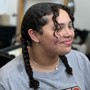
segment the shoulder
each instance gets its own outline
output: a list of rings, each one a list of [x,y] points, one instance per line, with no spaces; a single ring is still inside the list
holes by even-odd
[[[28,84],[27,85],[28,81],[28,77],[25,70],[24,65],[23,59],[21,54],[20,56],[19,56],[12,60],[0,69],[0,89],[1,90],[1,88],[4,88],[6,90],[10,90],[12,88],[14,90],[18,90],[18,88],[22,88],[22,89],[27,90],[23,88],[25,88],[29,86],[27,86]],[[19,85],[23,84],[22,87]]]
[[[21,71],[21,69],[23,66],[23,64],[22,55],[19,56],[12,60],[2,67],[0,69],[0,79],[3,78],[1,79],[5,78],[10,77],[13,75],[14,77],[14,73],[16,76],[17,73]]]
[[[66,55],[68,59],[69,58],[77,59],[78,61],[78,59],[87,61],[88,60],[89,61],[85,54],[79,51],[74,50],[70,50],[72,51]]]
[[[86,55],[80,52],[75,50],[71,50],[71,52],[66,55],[68,60],[68,61],[72,67],[80,68],[81,70],[86,68],[87,66],[87,71],[90,67],[90,62],[86,56]]]

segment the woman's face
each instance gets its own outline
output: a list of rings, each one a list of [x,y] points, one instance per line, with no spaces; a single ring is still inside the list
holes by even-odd
[[[59,12],[60,14],[57,19],[57,20],[61,27],[59,31],[57,32],[56,30],[55,35],[54,37],[54,30],[55,32],[54,28],[55,29],[52,19],[52,15],[50,15],[44,17],[48,19],[48,23],[42,28],[43,32],[43,34],[41,35],[39,35],[39,40],[40,44],[39,44],[41,48],[45,51],[50,54],[59,55],[63,55],[69,53],[71,49],[71,45],[74,37],[74,30],[72,24],[72,22],[67,12],[63,10],[60,10]]]

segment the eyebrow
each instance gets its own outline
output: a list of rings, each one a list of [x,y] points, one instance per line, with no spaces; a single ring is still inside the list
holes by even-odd
[[[63,23],[59,23],[59,25],[66,25]],[[72,24],[72,21],[69,21],[68,24]]]

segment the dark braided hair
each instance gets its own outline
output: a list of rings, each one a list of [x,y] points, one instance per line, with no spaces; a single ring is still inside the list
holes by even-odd
[[[32,40],[28,34],[28,30],[31,28],[35,31],[39,33],[39,34],[43,34],[42,29],[42,27],[48,23],[48,21],[45,17],[44,19],[44,16],[53,14],[52,20],[53,20],[55,27],[55,31],[58,31],[58,27],[60,27],[57,21],[58,20],[56,20],[59,15],[59,9],[62,9],[66,11],[69,15],[73,23],[74,19],[71,15],[68,9],[69,8],[67,8],[64,6],[60,4],[50,3],[39,3],[37,4],[36,4],[30,7],[27,11],[23,18],[21,28],[21,39],[22,49],[23,57],[25,65],[26,72],[28,76],[29,80],[29,87],[34,89],[35,90],[39,88],[39,81],[34,78],[33,76],[33,72],[32,68],[30,64],[30,60],[29,62],[30,59],[27,47],[28,46],[32,47]],[[66,56],[61,56],[59,57],[63,60],[62,61],[66,67],[66,70],[68,74],[72,74],[72,70],[68,63],[66,58],[64,57]],[[56,35],[54,34],[53,34],[54,36]]]
[[[66,56],[59,56],[64,64],[66,68],[66,72],[71,75],[73,74],[72,70],[73,69],[69,66],[68,61]]]
[[[24,39],[23,37],[22,39],[22,48],[24,49],[22,49],[24,61],[26,70],[26,72],[28,75],[30,82],[29,80],[29,85],[31,88],[35,88],[33,89],[36,90],[38,88],[39,84],[39,82],[33,78],[33,73],[32,69],[30,65],[29,58],[29,56],[27,48],[27,43]]]

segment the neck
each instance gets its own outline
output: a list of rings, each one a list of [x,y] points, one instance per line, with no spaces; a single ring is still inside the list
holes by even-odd
[[[59,58],[58,58],[55,63],[46,65],[43,65],[39,63],[34,60],[30,60],[32,68],[33,68],[33,70],[41,72],[49,72],[58,70],[59,65],[60,63],[59,62]],[[52,61],[51,60],[51,62],[52,62]]]
[[[50,71],[52,71],[53,70],[54,72],[55,68],[56,70],[59,65],[59,57],[57,56],[52,56],[52,57],[48,55],[42,54],[40,51],[40,53],[36,51],[34,53],[34,50],[30,50],[29,54],[30,56],[30,63],[32,67],[32,69],[39,71],[47,71],[45,72]]]
[[[43,66],[49,66],[54,64],[54,62],[55,64],[58,58],[59,58],[57,54],[57,56],[52,56],[48,54],[41,52],[39,53],[38,51],[40,50],[32,50],[32,47],[29,51],[30,60],[32,60],[33,62],[33,60]],[[34,51],[35,51],[35,52],[34,53]]]

